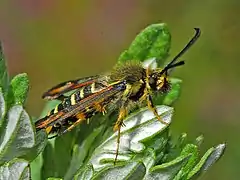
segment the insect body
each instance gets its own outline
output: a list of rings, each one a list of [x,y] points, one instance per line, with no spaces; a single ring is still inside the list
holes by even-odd
[[[35,124],[37,130],[46,129],[48,134],[52,134],[56,132],[58,136],[70,130],[82,121],[92,117],[95,113],[100,112],[105,112],[105,107],[115,95],[125,88],[125,81],[120,81],[122,82],[113,83],[107,87],[105,85],[98,83],[93,82],[90,86],[86,86],[78,90],[69,96],[65,97],[60,104],[59,104],[53,109],[49,112],[47,116],[39,120]],[[96,84],[98,84],[97,88],[96,90]]]
[[[110,109],[115,109],[119,110],[118,118],[114,126],[114,131],[118,131],[117,146],[115,161],[116,163],[119,147],[121,126],[123,125],[123,119],[124,119],[133,105],[145,103],[154,114],[160,122],[166,124],[158,114],[156,109],[152,101],[152,93],[167,93],[170,88],[170,83],[167,76],[172,68],[183,65],[185,61],[180,61],[176,62],[178,58],[182,56],[191,45],[197,40],[200,35],[200,29],[195,28],[196,32],[194,36],[179,54],[169,63],[162,69],[158,68],[151,68],[151,64],[145,68],[138,62],[131,61],[124,64],[119,64],[115,66],[111,72],[103,75],[98,75],[62,83],[54,87],[45,93],[44,93],[43,98],[48,99],[59,99],[63,101],[58,105],[45,117],[37,121],[35,124],[37,130],[46,129],[48,134],[57,133],[57,136],[69,131],[83,121],[91,117],[100,112],[103,113]],[[69,96],[64,96],[64,93],[74,90],[77,90]]]

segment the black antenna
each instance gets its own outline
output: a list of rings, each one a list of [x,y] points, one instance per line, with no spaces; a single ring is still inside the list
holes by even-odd
[[[195,35],[194,36],[181,51],[175,56],[171,62],[167,64],[167,66],[161,71],[161,75],[162,74],[168,70],[168,69],[178,66],[185,64],[183,63],[185,62],[181,61],[178,63],[174,64],[177,60],[180,57],[193,45],[200,36],[201,35],[201,31],[200,28],[194,28],[195,32]]]
[[[165,70],[167,70],[178,66],[184,65],[186,63],[184,61],[180,61],[176,63],[171,65],[172,66],[168,66],[168,69]]]

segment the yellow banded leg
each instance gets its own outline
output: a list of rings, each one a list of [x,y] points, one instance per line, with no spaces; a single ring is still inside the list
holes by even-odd
[[[168,123],[162,120],[162,119],[158,113],[156,108],[153,103],[151,96],[148,94],[147,97],[147,101],[148,107],[154,114],[160,122],[166,125],[168,125]]]
[[[120,142],[120,133],[121,127],[123,124],[123,120],[126,115],[127,115],[127,111],[126,108],[122,107],[119,112],[118,118],[116,124],[115,122],[114,129],[112,130],[117,131],[118,131],[117,141],[117,145],[116,154],[114,161],[114,166],[116,163],[117,159],[119,150]]]
[[[48,126],[46,129],[46,133],[49,134],[50,134],[51,130],[52,130],[53,126]]]
[[[86,119],[84,114],[83,113],[79,113],[81,114],[76,115],[77,119],[77,121],[76,121],[70,126],[65,130],[64,129],[63,134],[69,131],[70,131],[80,123],[84,120]]]
[[[106,109],[104,108],[106,107],[100,104],[95,104],[94,106],[96,110],[100,112],[104,115],[107,113]]]

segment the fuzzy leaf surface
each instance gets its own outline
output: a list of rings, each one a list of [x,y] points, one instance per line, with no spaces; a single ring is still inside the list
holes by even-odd
[[[139,113],[134,113],[130,116],[124,120],[125,126],[121,128],[121,135],[119,148],[119,152],[118,161],[127,161],[131,159],[135,154],[143,152],[146,148],[143,142],[145,141],[149,141],[155,136],[164,131],[168,126],[158,121],[152,112],[145,108],[138,112]],[[111,136],[95,150],[92,157],[90,161],[92,163],[95,170],[98,171],[107,166],[112,165],[114,160],[117,144],[117,132],[116,132]],[[173,108],[166,106],[161,105],[157,107],[158,112],[164,121],[170,123],[173,111]]]
[[[168,55],[171,43],[171,37],[170,33],[166,24],[162,23],[158,24],[153,24],[147,27],[137,35],[133,42],[131,43],[130,47],[121,54],[118,61],[121,63],[132,60],[137,60],[142,62],[146,60],[147,59],[156,58],[158,66],[159,65],[163,65],[165,60]]]
[[[1,88],[0,89],[0,127],[1,127],[4,120],[4,119],[6,112],[6,105],[4,97],[4,95]]]
[[[188,175],[187,179],[196,179],[201,175],[205,173],[209,168],[221,158],[224,153],[226,146],[225,144],[219,144],[218,146],[210,148],[203,156],[200,160]]]
[[[30,171],[28,162],[24,160],[20,159],[13,159],[12,161],[8,162],[1,166],[0,167],[0,179],[3,180],[30,180]]]
[[[17,105],[15,106],[14,106],[8,111],[6,119],[6,125],[4,124],[3,132],[1,134],[1,138],[2,140],[0,146],[0,164],[2,164],[16,157],[19,157],[25,155],[29,149],[33,148],[33,147],[35,143],[35,136],[32,123],[29,116],[22,106],[18,105]]]
[[[28,77],[26,73],[21,73],[23,74],[19,74],[14,77],[11,81],[11,88],[13,95],[14,101],[13,99],[14,103],[15,104],[21,104],[23,105],[27,97],[27,95],[29,87],[29,82]]]
[[[9,78],[7,69],[6,64],[5,58],[3,52],[3,48],[1,42],[0,43],[0,87],[1,87],[3,92],[5,93],[7,91],[9,82]]]

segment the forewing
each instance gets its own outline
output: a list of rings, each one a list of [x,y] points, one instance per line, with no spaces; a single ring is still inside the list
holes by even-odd
[[[63,95],[63,94],[68,92],[82,87],[87,86],[97,81],[100,76],[98,75],[94,76],[91,76],[74,80],[67,81],[59,84],[53,87],[43,94],[42,97],[44,99],[50,100],[55,99],[57,99]]]
[[[99,104],[103,103],[105,104],[109,103],[109,102],[114,96],[120,92],[124,91],[126,88],[126,83],[125,81],[121,81],[113,84],[111,84],[106,88],[98,92],[97,92],[90,96],[84,99],[75,105],[70,108],[69,107],[68,113],[60,117],[59,120],[65,119],[70,116],[73,116],[83,111],[87,108],[94,106],[95,104]]]
[[[35,124],[37,130],[44,129],[58,122],[64,121],[64,120],[68,118],[77,115],[87,109],[85,108],[90,108],[96,104],[107,103],[118,93],[124,91],[126,88],[126,83],[125,81],[121,81],[110,85],[102,90],[91,95],[83,99],[74,105],[68,108],[63,109],[54,114],[45,117],[37,121]]]

